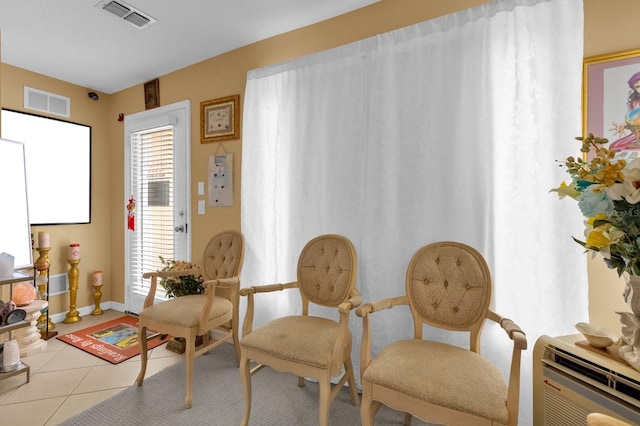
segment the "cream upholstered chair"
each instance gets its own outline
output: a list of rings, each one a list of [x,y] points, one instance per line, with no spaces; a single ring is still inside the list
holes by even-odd
[[[164,334],[185,338],[186,382],[185,407],[191,407],[194,359],[228,340],[232,340],[239,360],[240,351],[238,335],[239,290],[240,276],[244,255],[244,238],[240,232],[226,231],[213,236],[206,246],[201,267],[203,271],[173,271],[144,273],[144,278],[151,278],[151,287],[139,317],[139,336],[145,336],[146,328]],[[158,278],[182,275],[194,274],[194,272],[203,272],[205,289],[205,294],[181,296],[154,305],[154,299]],[[141,339],[141,366],[137,381],[138,387],[143,384],[147,362],[147,339]],[[210,341],[209,330],[219,330],[223,333],[221,337]],[[195,347],[196,336],[202,336],[204,342],[199,347]]]
[[[319,425],[327,426],[330,404],[344,384],[348,382],[354,404],[358,405],[359,401],[351,359],[352,336],[348,326],[349,312],[361,304],[361,296],[355,288],[357,265],[356,253],[351,241],[339,235],[322,235],[307,243],[300,254],[297,267],[297,281],[285,284],[276,284],[244,288],[240,290],[240,294],[248,297],[247,310],[242,332],[240,370],[244,389],[245,409],[242,425],[248,425],[251,407],[251,376],[267,365],[276,370],[298,375],[298,386],[304,386],[304,377],[316,378],[319,383]],[[302,301],[302,314],[275,319],[252,331],[255,294],[294,288],[298,288]],[[309,315],[309,303],[335,308],[339,311],[339,322],[322,317]],[[344,373],[332,391],[330,379],[340,373],[344,365]],[[250,361],[259,364],[250,371]]]
[[[362,394],[361,417],[362,425],[371,426],[377,409],[383,404],[405,413],[405,425],[410,424],[412,415],[428,422],[456,425],[517,425],[518,416],[521,351],[527,347],[526,337],[517,325],[489,310],[492,288],[489,268],[480,253],[471,247],[455,242],[439,242],[422,247],[412,257],[406,273],[406,295],[364,304],[355,311],[363,320],[363,332],[361,352],[361,378]],[[414,321],[413,339],[396,341],[383,348],[375,358],[371,360],[370,316],[374,313],[398,305],[408,305]],[[509,382],[507,386],[500,371],[489,361],[480,355],[480,333],[486,318],[499,323],[513,343]],[[424,324],[448,330],[469,332],[469,349],[423,339]]]
[[[586,421],[586,426],[633,426],[629,423],[601,413],[592,413],[587,416]]]

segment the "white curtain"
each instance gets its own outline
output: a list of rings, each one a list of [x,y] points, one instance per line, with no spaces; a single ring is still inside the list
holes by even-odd
[[[523,359],[520,424],[532,423],[532,350],[539,335],[574,334],[573,324],[587,319],[587,286],[585,257],[570,235],[580,236],[582,219],[572,203],[564,203],[548,192],[566,176],[556,161],[578,152],[580,146],[573,138],[581,133],[580,108],[583,47],[582,0],[501,0],[302,58],[249,72],[245,96],[242,180],[242,227],[247,243],[242,286],[294,281],[298,254],[307,241],[322,233],[339,233],[353,241],[359,258],[358,287],[366,301],[404,294],[404,278],[409,259],[419,247],[438,240],[457,240],[473,246],[484,254],[492,270],[494,282],[493,310],[516,321],[528,335],[529,348]],[[393,340],[412,336],[411,319],[407,310],[374,315],[374,353]],[[280,293],[259,304],[255,322],[257,326],[275,317],[299,312],[299,295]],[[510,343],[498,327],[487,324],[481,350],[508,374]],[[359,369],[361,322],[354,314],[350,323],[354,338],[353,361]],[[429,329],[424,333],[431,338],[467,346],[467,335],[451,336]]]

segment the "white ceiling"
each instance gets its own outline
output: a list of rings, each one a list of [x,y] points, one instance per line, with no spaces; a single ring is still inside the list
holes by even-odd
[[[2,62],[108,94],[133,86],[248,44],[334,17],[379,1],[375,0],[126,0],[122,1],[158,21],[142,30],[96,6],[101,0],[0,0],[0,33],[1,41],[0,58]]]

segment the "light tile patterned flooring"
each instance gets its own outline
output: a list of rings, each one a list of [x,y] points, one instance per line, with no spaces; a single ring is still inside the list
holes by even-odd
[[[120,392],[134,383],[139,371],[140,363],[140,355],[116,365],[111,364],[72,346],[58,340],[54,337],[47,341],[47,346],[42,351],[30,354],[20,359],[31,367],[31,381],[26,384],[26,375],[22,374],[0,381],[0,424],[8,425],[15,424],[31,426],[44,425],[56,425],[78,413]],[[181,361],[183,357],[167,350],[165,344],[151,350],[147,367],[146,378],[169,366]],[[125,314],[113,310],[109,310],[98,316],[84,316],[81,321],[74,324],[55,323],[55,330],[60,335],[118,318]]]

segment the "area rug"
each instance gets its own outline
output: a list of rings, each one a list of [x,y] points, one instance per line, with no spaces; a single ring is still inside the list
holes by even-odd
[[[195,358],[192,407],[187,410],[184,405],[186,373],[184,361],[179,362],[145,379],[141,387],[134,385],[59,424],[66,426],[77,426],[148,425],[231,426],[241,424],[244,407],[244,399],[237,358],[232,344],[222,344],[205,355]],[[317,426],[319,421],[318,407],[319,403],[319,387],[317,383],[306,381],[305,387],[298,387],[298,378],[292,374],[277,372],[267,367],[252,377],[252,405],[249,426]],[[344,386],[330,406],[329,425],[334,426],[361,426],[359,408],[353,405],[348,388]],[[375,417],[375,426],[399,426],[403,424],[404,413],[382,406]],[[411,426],[425,426],[429,424],[414,418]]]
[[[130,358],[140,354],[140,347],[138,337],[138,318],[130,316],[123,317],[63,335],[56,338],[75,347],[109,362],[113,364],[118,364]],[[148,350],[165,343],[169,340],[169,336],[147,330]]]

